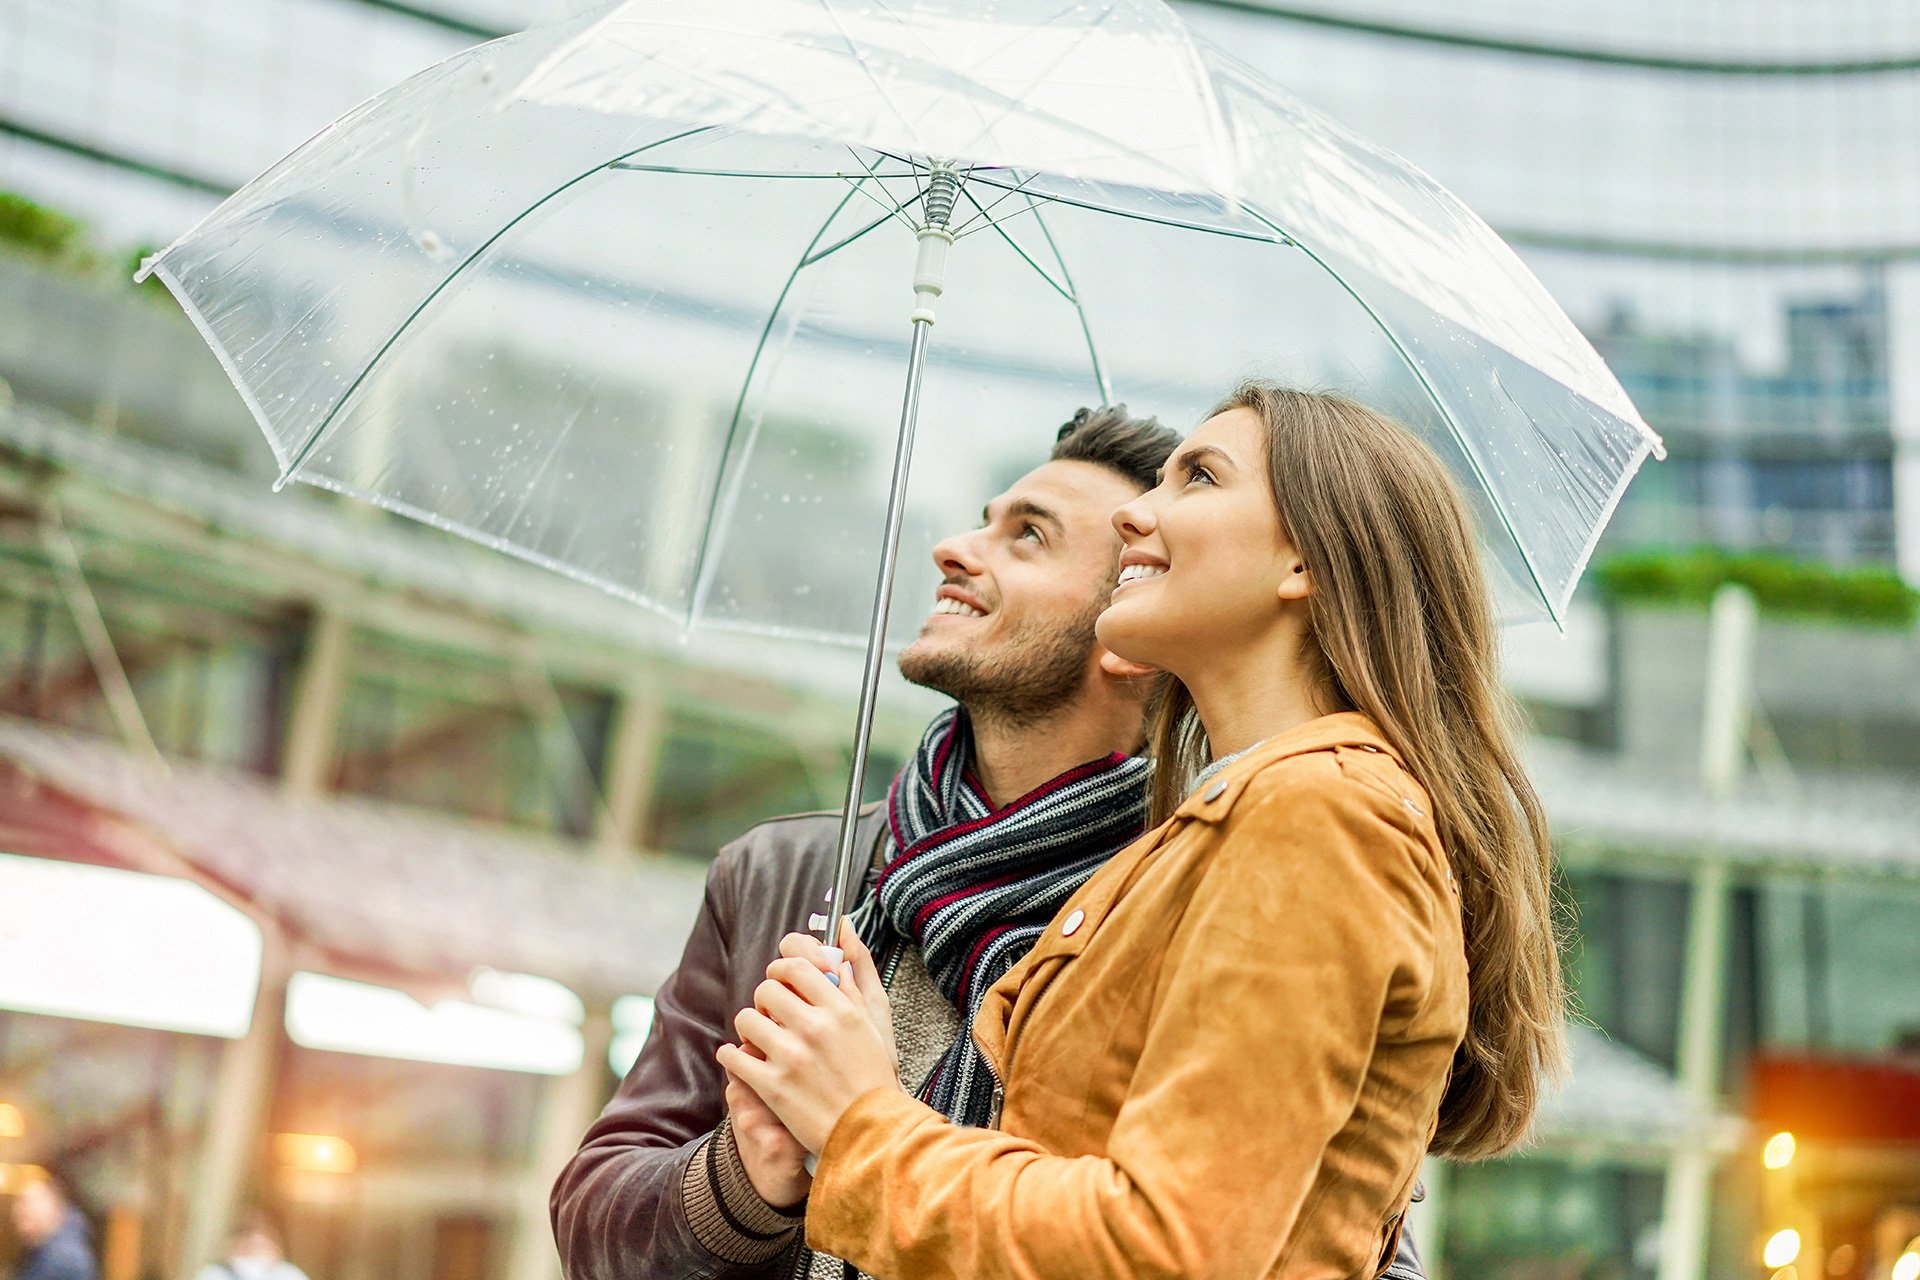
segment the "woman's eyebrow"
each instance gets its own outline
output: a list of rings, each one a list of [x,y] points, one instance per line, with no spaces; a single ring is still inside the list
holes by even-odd
[[[1176,466],[1191,467],[1204,460],[1224,467],[1229,470],[1237,470],[1230,456],[1217,447],[1208,445],[1198,445],[1171,458],[1161,469],[1159,476],[1164,480],[1167,468]]]

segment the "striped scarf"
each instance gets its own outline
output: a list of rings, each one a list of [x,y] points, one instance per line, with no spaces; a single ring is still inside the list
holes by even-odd
[[[896,776],[889,794],[889,859],[871,893],[852,914],[853,923],[885,974],[907,944],[918,944],[933,982],[963,1015],[959,1033],[930,1074],[919,1097],[957,1123],[980,1126],[990,1122],[994,1081],[970,1035],[971,1021],[988,989],[1031,950],[1060,906],[1110,857],[1138,837],[1146,826],[1148,760],[1118,753],[1077,766],[997,811],[971,771],[972,735],[964,712],[954,707],[932,721],[913,760]]]

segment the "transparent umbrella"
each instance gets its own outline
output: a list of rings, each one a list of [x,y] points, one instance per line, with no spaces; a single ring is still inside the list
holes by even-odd
[[[866,663],[836,885],[846,881],[897,551],[969,521],[984,494],[1027,467],[1074,405],[1121,400],[1183,423],[1248,374],[1341,387],[1411,423],[1446,459],[1475,506],[1489,565],[1510,615],[1560,617],[1603,525],[1639,464],[1660,445],[1587,342],[1505,244],[1463,204],[1408,163],[1356,136],[1193,34],[1160,1],[637,0],[466,51],[366,102],[252,182],[145,267],[168,283],[225,364],[291,479],[350,493],[598,585],[693,631],[711,626],[865,647]],[[909,462],[923,479],[906,504]]]

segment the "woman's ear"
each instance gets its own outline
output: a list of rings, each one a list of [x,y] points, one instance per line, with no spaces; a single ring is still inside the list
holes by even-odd
[[[1104,674],[1121,679],[1130,679],[1156,675],[1159,669],[1152,666],[1127,660],[1102,647],[1099,651],[1098,663]]]
[[[1283,601],[1297,601],[1306,599],[1313,594],[1314,589],[1310,573],[1303,564],[1296,563],[1290,572],[1280,582],[1277,589],[1278,598]]]

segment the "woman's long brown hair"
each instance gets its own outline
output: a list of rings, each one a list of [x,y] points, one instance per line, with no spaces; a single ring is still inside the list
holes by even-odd
[[[1499,681],[1496,624],[1469,517],[1443,463],[1407,429],[1348,398],[1249,381],[1213,410],[1249,409],[1261,416],[1268,438],[1270,479],[1281,524],[1311,575],[1309,660],[1329,706],[1368,714],[1431,796],[1437,829],[1461,890],[1469,989],[1469,1024],[1445,1095],[1432,1150],[1461,1159],[1503,1153],[1526,1135],[1543,1079],[1564,1067],[1564,991],[1550,876],[1550,844],[1544,811],[1514,749],[1514,707]],[[1187,689],[1171,679],[1161,695],[1149,736],[1157,766],[1150,786],[1156,824],[1177,809],[1209,748]]]

